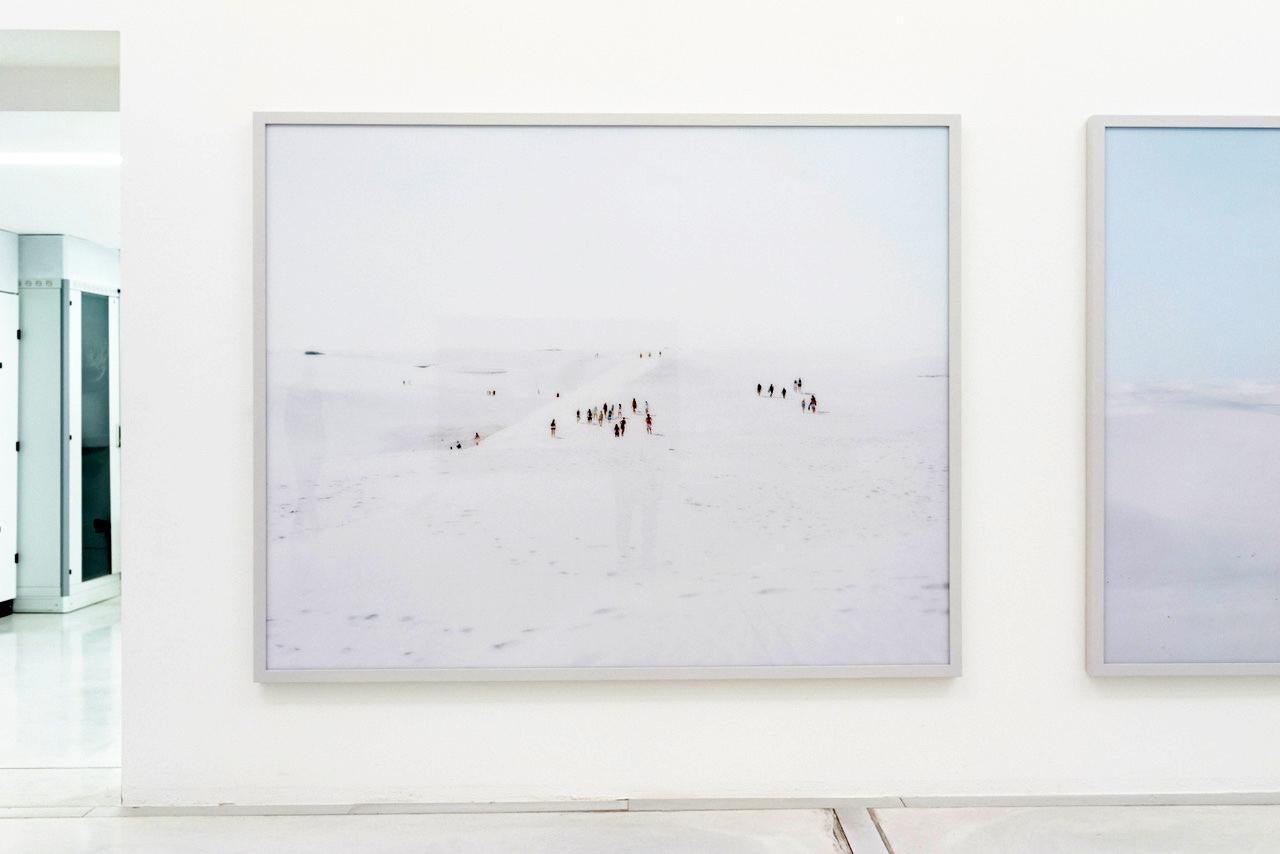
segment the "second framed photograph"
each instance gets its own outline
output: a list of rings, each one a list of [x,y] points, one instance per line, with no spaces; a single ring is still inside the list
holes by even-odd
[[[957,514],[958,120],[948,116],[544,116],[267,114],[256,117],[256,676],[260,681],[953,676],[959,673]]]
[[[1089,414],[1088,437],[1089,604],[1088,667],[1096,675],[1185,674],[1280,674],[1280,118],[1095,117],[1089,125]]]

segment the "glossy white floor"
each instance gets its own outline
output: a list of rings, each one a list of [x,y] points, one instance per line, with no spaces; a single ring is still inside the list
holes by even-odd
[[[1136,854],[1269,853],[1280,850],[1280,807],[1157,807],[1127,806],[923,809],[889,809],[867,810],[840,810],[838,823],[829,810],[792,810],[580,813],[209,816],[112,815],[120,811],[99,806],[84,817],[0,817],[0,851],[114,854],[230,854],[254,852],[281,854],[365,851],[428,854],[593,854],[604,851],[626,854],[964,854]]]
[[[18,615],[0,620],[0,687],[0,735],[0,851],[128,854],[204,852],[446,852],[450,854],[616,852],[661,852],[675,854],[800,854],[838,852],[858,854],[1002,854],[1006,852],[1067,852],[1074,854],[1280,851],[1280,806],[1091,807],[809,809],[686,811],[625,811],[587,813],[413,814],[413,806],[303,809],[285,809],[291,815],[253,815],[254,808],[177,811],[119,807],[120,667],[119,600],[65,615]]]
[[[120,723],[120,604],[118,598],[67,614],[16,614],[0,620],[0,692],[0,806],[95,805],[119,805]]]

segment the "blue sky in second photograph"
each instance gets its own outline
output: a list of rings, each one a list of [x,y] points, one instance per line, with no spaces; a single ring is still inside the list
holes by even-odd
[[[1106,131],[1106,343],[1108,379],[1122,382],[1166,382],[1220,380],[1280,380],[1280,129],[1112,128]]]

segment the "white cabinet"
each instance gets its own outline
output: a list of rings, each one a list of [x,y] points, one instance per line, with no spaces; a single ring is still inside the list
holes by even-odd
[[[19,349],[17,334],[19,326],[18,269],[18,241],[16,235],[0,231],[0,618],[11,613],[16,595],[17,513],[17,472]]]
[[[20,345],[17,570],[16,611],[65,612],[117,595],[120,588],[119,548],[114,528],[119,515],[119,456],[120,452],[118,343],[119,289],[118,252],[76,238],[54,235],[24,235],[19,238]]]

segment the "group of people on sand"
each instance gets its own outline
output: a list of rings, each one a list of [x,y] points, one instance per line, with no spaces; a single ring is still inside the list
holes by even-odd
[[[461,441],[456,441],[451,440],[447,446],[450,450],[457,449],[462,449],[463,445]],[[473,445],[478,446],[481,441],[481,436],[479,432],[476,432],[472,440]]]
[[[803,392],[803,378],[795,378],[790,385],[800,398],[802,411],[807,411],[813,413],[817,413],[817,403],[816,396],[809,394],[807,399]],[[766,390],[769,397],[774,397],[776,389],[774,384],[770,384],[766,387],[761,383],[757,383],[756,391],[758,396],[764,396]],[[782,400],[787,398],[787,388],[783,386],[780,390]]]
[[[606,421],[612,423],[613,433],[617,439],[625,436],[627,420],[623,403],[613,404],[607,402],[585,409],[586,423],[603,427]],[[647,399],[644,403],[644,421],[647,434],[652,434],[653,419]],[[634,396],[630,403],[631,412],[634,416],[639,414],[640,403]],[[575,411],[576,423],[582,423],[584,411],[580,409]],[[555,437],[556,423],[553,418],[550,425],[551,435]]]

